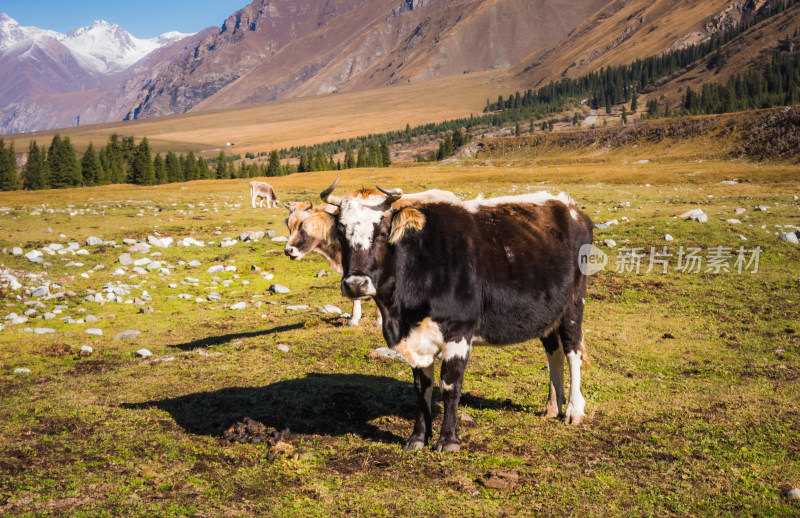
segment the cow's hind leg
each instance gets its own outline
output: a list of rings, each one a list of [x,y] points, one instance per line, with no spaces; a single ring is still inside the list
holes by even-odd
[[[444,406],[443,422],[439,440],[436,446],[436,451],[458,451],[460,447],[460,439],[458,423],[458,408],[462,387],[463,377],[472,344],[465,339],[456,342],[447,342],[442,353],[442,363],[440,379],[440,385]]]
[[[549,396],[542,416],[549,418],[557,418],[562,415],[561,409],[566,401],[564,390],[564,371],[565,357],[559,333],[557,330],[541,339],[547,355],[550,378],[549,391]]]
[[[582,423],[585,418],[585,400],[581,392],[581,369],[585,353],[585,349],[582,328],[583,304],[583,293],[579,293],[573,300],[563,318],[559,331],[564,353],[566,357],[570,373],[570,393],[564,419],[569,423],[577,425]]]
[[[417,396],[418,408],[418,412],[414,427],[412,434],[403,447],[404,450],[418,450],[424,448],[432,434],[431,400],[433,387],[433,380],[434,368],[432,364],[424,368],[413,367],[414,385]]]

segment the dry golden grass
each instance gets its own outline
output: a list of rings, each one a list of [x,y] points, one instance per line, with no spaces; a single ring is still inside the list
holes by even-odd
[[[211,157],[223,149],[243,154],[248,151],[257,152],[402,129],[408,124],[415,125],[468,116],[472,113],[479,114],[488,99],[520,87],[503,70],[457,76],[363,91],[294,99],[165,117],[79,127],[9,136],[6,140],[13,140],[17,150],[26,150],[31,139],[47,145],[56,133],[69,137],[79,150],[84,150],[90,141],[96,146],[102,145],[112,133],[148,138],[154,152],[174,151],[179,153],[191,150]]]

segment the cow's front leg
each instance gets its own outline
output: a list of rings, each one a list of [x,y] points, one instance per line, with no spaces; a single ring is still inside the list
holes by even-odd
[[[458,451],[460,447],[460,439],[458,425],[458,408],[462,387],[463,377],[470,351],[470,345],[465,338],[458,342],[447,342],[442,353],[443,358],[440,379],[440,387],[442,394],[444,409],[443,422],[439,440],[436,446],[436,451]]]
[[[357,299],[353,301],[353,306],[352,315],[350,319],[346,325],[353,327],[358,326],[362,315],[361,300]]]
[[[433,363],[427,367],[422,368],[416,367],[412,369],[414,377],[414,385],[417,396],[418,406],[418,412],[413,431],[403,448],[405,450],[418,450],[424,448],[432,434],[431,401],[433,386]]]

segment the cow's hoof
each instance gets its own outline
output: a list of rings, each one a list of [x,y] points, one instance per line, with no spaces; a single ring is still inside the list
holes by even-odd
[[[425,440],[414,439],[412,438],[407,441],[403,447],[403,451],[414,451],[423,449],[425,446]]]
[[[373,327],[377,328],[381,328],[382,326],[382,322],[377,320],[373,323]]]
[[[583,423],[585,419],[585,414],[579,413],[569,414],[565,417],[566,422],[573,425],[579,425]]]
[[[457,442],[449,442],[440,440],[436,446],[436,452],[451,452],[460,450],[460,444]]]
[[[555,405],[547,405],[542,412],[542,416],[549,419],[554,419],[558,418],[562,415],[559,410]]]

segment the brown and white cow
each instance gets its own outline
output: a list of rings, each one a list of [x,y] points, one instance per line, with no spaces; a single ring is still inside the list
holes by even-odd
[[[342,273],[340,241],[336,230],[334,213],[339,210],[337,206],[326,204],[315,207],[308,203],[300,202],[295,202],[283,205],[290,211],[290,216],[285,220],[291,234],[283,252],[293,260],[300,260],[310,253],[316,253],[322,255],[329,263],[332,269],[338,273]],[[458,202],[459,200],[452,192],[440,190],[430,190],[424,192],[409,194],[397,201],[394,208],[397,209],[417,203],[440,201]],[[357,299],[353,301],[353,310],[348,325],[357,326],[362,315],[361,300]],[[376,309],[376,319],[375,326],[379,328],[382,324],[380,311]]]
[[[569,196],[541,193],[476,200],[462,203],[425,203],[394,210],[393,204],[402,197],[402,190],[363,191],[343,197],[332,196],[333,185],[321,193],[322,200],[341,208],[335,217],[341,247],[343,273],[341,292],[351,298],[373,297],[383,316],[383,334],[387,344],[401,355],[412,367],[419,409],[412,434],[403,447],[408,450],[423,449],[431,435],[431,401],[435,358],[442,356],[440,385],[444,406],[444,418],[436,449],[443,452],[460,449],[457,412],[465,367],[473,344],[505,345],[540,338],[547,354],[550,370],[550,389],[544,415],[553,418],[563,415],[568,423],[579,424],[584,420],[585,401],[580,388],[582,358],[585,352],[582,329],[586,277],[580,269],[579,256],[592,242],[592,223]],[[564,394],[564,359],[569,363],[571,386],[568,404]]]
[[[266,198],[267,204],[267,208],[273,208],[273,204],[277,208],[279,201],[272,186],[266,182],[252,181],[250,183],[250,192],[252,208],[256,208],[256,199],[259,198],[259,207],[263,207],[263,202]]]

